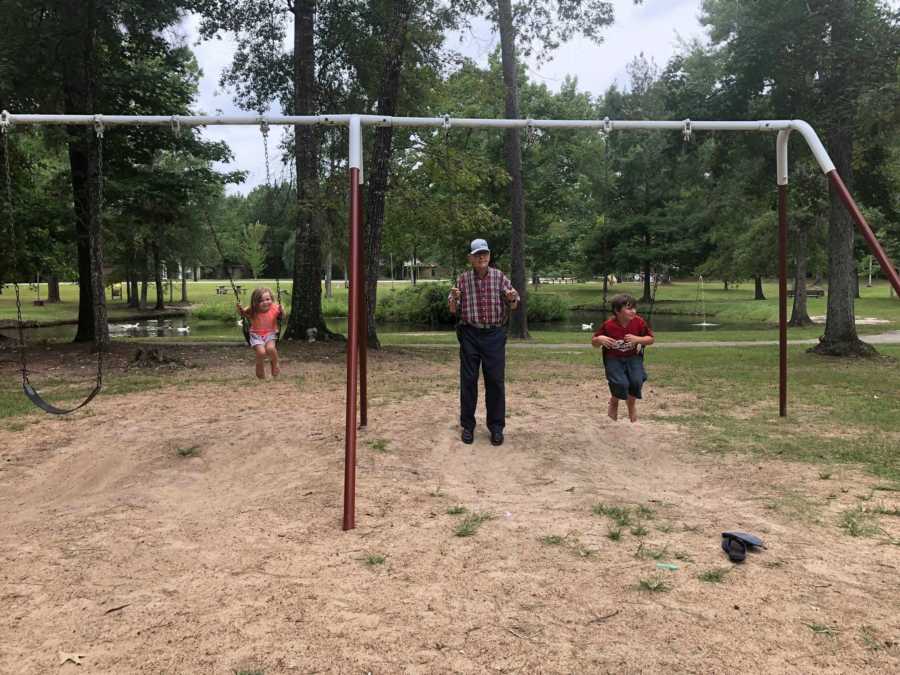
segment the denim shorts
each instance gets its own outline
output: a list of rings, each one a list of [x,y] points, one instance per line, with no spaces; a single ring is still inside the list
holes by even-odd
[[[621,400],[627,400],[628,396],[632,396],[637,399],[642,399],[642,386],[647,378],[643,365],[643,359],[637,356],[622,358],[607,356],[604,360],[606,375],[610,391],[613,396]]]
[[[249,332],[250,346],[253,347],[263,345],[265,345],[269,342],[277,341],[278,337],[276,332],[272,332],[265,335],[260,335],[251,331]]]

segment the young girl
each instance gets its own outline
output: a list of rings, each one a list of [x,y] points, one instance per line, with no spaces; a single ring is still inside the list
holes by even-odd
[[[643,347],[653,344],[654,336],[649,326],[637,313],[637,301],[632,295],[620,294],[613,297],[610,302],[615,316],[603,323],[593,336],[591,344],[595,347],[602,347],[604,351],[604,365],[611,395],[608,406],[608,416],[615,421],[618,417],[619,400],[626,400],[630,422],[636,422],[636,400],[641,398],[642,383],[647,379],[641,354]]]
[[[277,377],[280,373],[276,343],[278,335],[278,320],[283,317],[283,309],[281,305],[274,302],[272,292],[269,288],[259,287],[252,292],[250,308],[244,308],[238,302],[237,307],[239,314],[250,321],[250,346],[254,349],[256,356],[256,374],[258,378],[265,379],[265,359],[268,354],[271,365],[271,371],[272,377]]]

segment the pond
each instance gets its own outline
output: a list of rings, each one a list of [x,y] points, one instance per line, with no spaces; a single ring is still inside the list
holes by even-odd
[[[111,339],[141,337],[187,338],[203,340],[242,339],[240,327],[237,322],[227,324],[219,321],[200,320],[190,317],[169,317],[128,322],[113,322],[109,324]],[[771,329],[770,325],[763,322],[746,323],[734,322],[715,324],[715,317],[706,317],[707,325],[703,325],[703,318],[698,316],[658,314],[652,317],[652,326],[656,332],[689,332],[727,330],[760,330]],[[549,331],[575,333],[585,333],[596,329],[605,317],[601,312],[571,312],[567,320],[550,322],[531,322],[528,329],[533,332]],[[67,341],[73,339],[76,331],[75,325],[63,325],[26,329],[26,340],[58,340]],[[419,333],[450,332],[453,328],[446,326],[433,327],[426,325],[399,323],[379,324],[379,333]],[[347,319],[342,317],[325,319],[330,330],[347,334]],[[15,338],[16,329],[8,328],[0,331],[4,336]]]

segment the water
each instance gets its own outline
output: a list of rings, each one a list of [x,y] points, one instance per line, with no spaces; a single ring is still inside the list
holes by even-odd
[[[167,338],[188,338],[198,340],[243,340],[241,329],[237,322],[206,321],[188,317],[169,317],[127,322],[111,322],[109,326],[111,339],[160,337]],[[719,324],[706,322],[698,323],[695,315],[665,315],[657,314],[652,317],[651,326],[656,332],[686,332],[728,330],[764,330],[772,327],[764,322]],[[586,333],[593,332],[609,316],[605,313],[574,311],[563,321],[529,323],[529,331],[534,332],[552,331],[557,332]],[[70,341],[75,337],[76,325],[63,325],[26,329],[26,340]],[[426,325],[399,323],[388,323],[377,326],[380,333],[428,334],[453,331],[449,326],[433,327]],[[327,318],[325,323],[331,331],[347,334],[347,318]],[[14,338],[16,333],[14,328],[0,330],[7,337]]]

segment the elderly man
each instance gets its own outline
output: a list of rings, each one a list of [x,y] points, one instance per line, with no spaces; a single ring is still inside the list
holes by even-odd
[[[509,280],[501,271],[490,266],[490,249],[484,238],[471,241],[468,259],[472,268],[460,275],[448,298],[450,312],[458,316],[457,335],[460,346],[460,410],[461,440],[467,444],[473,443],[478,389],[479,365],[484,372],[486,407],[486,420],[492,444],[499,447],[504,441],[503,431],[505,426],[505,355],[506,335],[505,324],[508,311],[515,310],[520,298]]]

